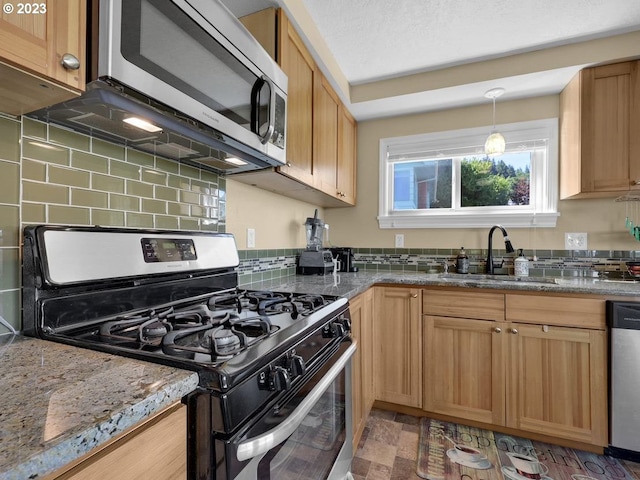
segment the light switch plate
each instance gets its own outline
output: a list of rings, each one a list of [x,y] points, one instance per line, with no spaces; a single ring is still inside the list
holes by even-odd
[[[565,233],[565,250],[587,250],[587,233]]]

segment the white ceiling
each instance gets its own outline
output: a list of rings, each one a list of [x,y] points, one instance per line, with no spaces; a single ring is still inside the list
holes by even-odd
[[[271,6],[286,6],[292,2],[302,3],[310,15],[327,47],[352,89],[424,72],[434,72],[472,63],[640,30],[640,0],[316,0],[222,0],[233,13],[240,16]],[[380,98],[373,97],[358,101],[351,100],[349,107],[358,120],[401,114],[427,111],[488,102],[482,94],[494,86],[506,88],[504,99],[511,99],[558,93],[583,65],[569,65],[538,72],[503,76],[464,84],[448,85],[441,83],[437,88]],[[640,44],[637,53],[640,57]]]

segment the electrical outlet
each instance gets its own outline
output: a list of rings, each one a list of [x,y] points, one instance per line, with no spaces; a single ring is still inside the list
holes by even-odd
[[[395,237],[395,247],[398,248],[403,248],[404,246],[404,235],[402,234],[396,234]]]
[[[256,239],[255,236],[255,229],[251,228],[247,228],[247,248],[255,248],[255,243]]]
[[[587,250],[587,233],[565,233],[565,250]]]

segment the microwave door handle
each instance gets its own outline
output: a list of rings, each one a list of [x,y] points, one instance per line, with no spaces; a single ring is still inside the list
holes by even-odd
[[[252,107],[254,111],[253,114],[253,118],[255,119],[253,127],[254,133],[258,134],[259,126],[259,116],[258,112],[260,105],[259,100],[259,96],[262,85],[267,84],[269,88],[270,95],[268,107],[268,126],[267,130],[263,136],[260,136],[260,140],[262,144],[266,144],[272,136],[275,129],[276,92],[275,90],[275,86],[269,78],[263,75],[259,78],[254,86],[253,90]]]
[[[244,461],[263,454],[267,452],[284,441],[291,436],[300,425],[307,415],[344,368],[347,363],[356,350],[356,345],[353,343],[329,370],[292,413],[278,426],[260,435],[239,444],[237,448],[236,456],[239,461]]]

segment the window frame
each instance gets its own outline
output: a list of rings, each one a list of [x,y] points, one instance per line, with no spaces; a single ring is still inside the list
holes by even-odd
[[[428,159],[437,159],[440,151],[470,150],[482,148],[491,127],[480,127],[380,139],[379,150],[379,201],[378,220],[380,229],[405,228],[483,228],[498,224],[508,227],[555,227],[558,215],[558,118],[546,119],[497,125],[496,129],[507,138],[507,151],[518,152],[517,144],[538,139],[547,139],[546,163],[531,165],[530,181],[532,203],[528,206],[464,207],[455,208],[460,196],[459,175],[459,163],[454,161],[452,165],[452,201],[454,206],[450,209],[393,210],[393,161],[389,161],[389,151],[396,156],[405,152],[425,152]],[[459,157],[465,154],[443,154],[442,159]]]

